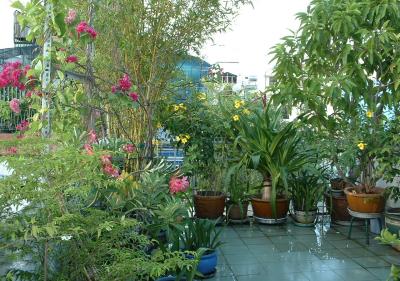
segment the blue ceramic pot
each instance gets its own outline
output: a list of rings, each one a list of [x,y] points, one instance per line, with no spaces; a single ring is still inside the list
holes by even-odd
[[[202,256],[200,262],[199,262],[197,270],[204,275],[208,275],[214,272],[217,265],[217,255],[216,251],[213,251],[212,253],[205,255]]]

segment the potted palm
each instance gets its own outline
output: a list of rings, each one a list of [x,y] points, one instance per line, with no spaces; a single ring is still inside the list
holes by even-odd
[[[285,221],[289,207],[288,192],[288,175],[302,168],[304,164],[308,162],[308,154],[305,152],[300,152],[301,141],[298,132],[298,119],[286,124],[282,122],[280,109],[273,109],[269,103],[264,110],[249,116],[241,118],[237,123],[237,127],[239,134],[236,139],[239,149],[243,155],[242,162],[251,168],[257,169],[263,176],[263,183],[261,193],[251,199],[255,219],[259,222],[264,223],[275,223]]]
[[[325,190],[324,185],[321,179],[322,179],[321,173],[313,172],[310,170],[305,170],[305,169],[296,173],[291,177],[290,184],[291,197],[293,208],[292,216],[296,224],[303,225],[313,225],[316,219],[318,210],[317,208],[318,202],[322,199]]]

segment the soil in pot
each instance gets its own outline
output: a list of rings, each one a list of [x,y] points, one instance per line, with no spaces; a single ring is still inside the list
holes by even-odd
[[[289,200],[285,198],[276,199],[276,217],[274,217],[273,212],[272,205],[270,201],[259,199],[261,198],[253,198],[251,201],[253,209],[254,215],[255,216],[260,218],[271,219],[276,219],[285,218],[287,215],[289,208]]]
[[[361,187],[345,187],[345,192],[349,207],[353,211],[363,213],[380,213],[384,211],[385,201],[383,194],[384,190],[383,188],[376,187],[370,191],[372,193],[364,193],[361,191]]]
[[[194,205],[195,209],[196,217],[200,218],[213,219],[217,219],[223,216],[224,211],[225,207],[225,202],[226,196],[222,192],[214,191],[197,191],[194,196]]]
[[[238,221],[247,219],[247,215],[249,202],[243,202],[241,205],[237,204],[229,203],[228,201],[227,208],[227,218],[231,220],[236,220]]]

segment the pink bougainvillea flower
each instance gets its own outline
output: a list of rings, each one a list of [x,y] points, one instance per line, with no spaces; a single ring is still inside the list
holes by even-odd
[[[111,91],[112,93],[116,93],[118,89],[118,87],[114,85],[114,86],[111,87]]]
[[[124,152],[128,153],[132,153],[134,152],[136,148],[135,145],[131,144],[125,144],[122,148]]]
[[[101,161],[104,166],[106,165],[110,165],[112,164],[111,160],[112,162],[112,156],[108,154],[107,155],[103,155],[100,157]]]
[[[13,147],[8,148],[7,151],[9,154],[16,154],[18,152],[17,148],[13,146]]]
[[[16,130],[21,131],[19,132],[23,132],[29,129],[29,127],[30,123],[26,120],[22,120],[20,124],[16,125]]]
[[[87,28],[89,27],[87,23],[84,21],[80,22],[76,27],[76,32],[79,34],[85,32],[86,32]]]
[[[119,171],[118,169],[111,165],[105,165],[103,168],[104,173],[110,176],[115,178],[119,177]]]
[[[25,95],[26,98],[31,98],[32,96],[32,91],[27,91]]]
[[[130,82],[130,77],[126,74],[124,74],[122,78],[119,81],[119,89],[121,89],[123,91],[129,91],[132,85],[131,80]]]
[[[92,39],[96,39],[97,35],[97,33],[93,27],[88,27],[86,31]]]
[[[93,155],[94,154],[93,149],[93,147],[89,144],[85,143],[87,144],[84,144],[84,149],[85,149],[87,154],[89,155]]]
[[[71,55],[67,57],[65,61],[68,63],[77,63],[78,61],[78,57],[74,55]]]
[[[9,102],[10,109],[15,113],[18,114],[21,112],[20,105],[20,101],[18,99],[14,98]]]
[[[169,184],[170,193],[173,194],[180,192],[185,192],[188,188],[190,184],[186,176],[185,176],[181,178],[173,177],[171,178]]]
[[[135,92],[133,92],[129,94],[129,97],[135,102],[137,102],[139,97],[138,98],[138,94]]]
[[[94,130],[90,130],[88,134],[88,142],[89,144],[93,144],[93,143],[97,142],[97,136]]]
[[[64,20],[66,24],[70,24],[75,21],[77,14],[77,12],[73,9],[69,9],[68,14],[65,18]]]

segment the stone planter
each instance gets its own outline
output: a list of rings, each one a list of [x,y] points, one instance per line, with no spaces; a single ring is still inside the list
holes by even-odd
[[[307,225],[312,224],[315,222],[317,215],[317,209],[306,212],[304,211],[294,210],[292,216],[294,220],[298,223]]]

